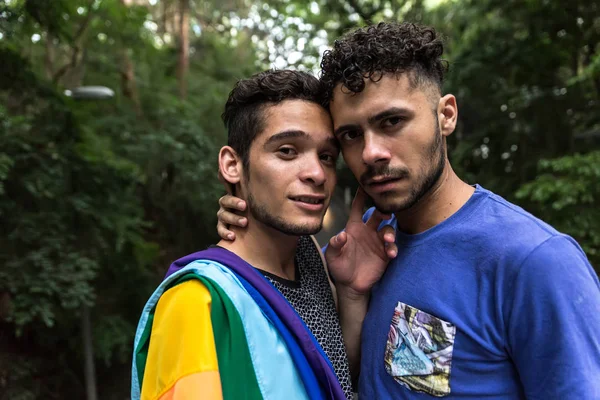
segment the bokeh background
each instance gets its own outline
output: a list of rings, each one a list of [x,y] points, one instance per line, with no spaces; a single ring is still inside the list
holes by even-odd
[[[596,269],[600,264],[600,4],[595,0],[255,0],[0,0],[0,399],[128,399],[133,335],[142,306],[173,259],[216,242],[217,200],[224,191],[216,178],[216,152],[227,141],[220,117],[227,94],[236,80],[267,68],[294,68],[318,72],[321,53],[341,34],[355,27],[384,20],[410,21],[434,25],[445,37],[450,70],[444,90],[458,97],[460,122],[449,143],[451,160],[459,175],[470,183],[480,183],[578,239]],[[356,182],[340,162],[338,192],[320,240],[325,240],[343,224]],[[113,96],[77,96],[82,86],[103,86],[115,92]]]

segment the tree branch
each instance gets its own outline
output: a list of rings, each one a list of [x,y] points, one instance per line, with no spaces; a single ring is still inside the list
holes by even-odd
[[[370,23],[372,18],[376,14],[377,10],[373,9],[369,12],[367,12],[360,7],[362,6],[359,5],[357,0],[346,0],[346,2],[365,22]]]
[[[78,58],[81,51],[81,42],[84,34],[92,18],[92,7],[94,3],[94,0],[91,0],[88,5],[88,12],[84,20],[79,27],[75,34],[73,38],[74,45],[73,50],[70,61],[57,70],[53,78],[53,82],[57,83],[67,71],[73,68],[77,65]]]
[[[55,52],[53,41],[53,37],[50,31],[46,32],[45,45],[45,66],[46,76],[48,80],[53,79],[54,72],[54,68]]]
[[[189,68],[189,32],[190,28],[189,23],[190,5],[189,0],[179,0],[180,17],[179,26],[179,49],[178,62],[177,75],[179,82],[179,93],[181,99],[185,99],[187,94],[187,82],[186,80]]]

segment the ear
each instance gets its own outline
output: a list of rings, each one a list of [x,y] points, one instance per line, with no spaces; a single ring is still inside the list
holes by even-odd
[[[243,164],[241,158],[233,148],[229,146],[223,146],[219,153],[219,172],[223,178],[223,180],[233,186],[239,183],[243,174]]]
[[[457,122],[458,112],[457,104],[455,96],[451,94],[448,94],[440,98],[438,105],[438,119],[442,136],[446,137],[450,135],[455,130]]]

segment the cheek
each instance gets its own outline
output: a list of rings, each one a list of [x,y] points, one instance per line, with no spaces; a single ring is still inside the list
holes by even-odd
[[[272,183],[277,176],[279,168],[281,167],[277,164],[277,160],[273,160],[272,158],[267,155],[265,155],[253,165],[250,165],[251,178],[256,182],[266,183],[268,184]]]
[[[420,136],[417,130],[413,130],[410,134],[405,135],[402,141],[398,140],[390,144],[389,150],[393,159],[407,165],[409,167],[415,167],[419,165],[423,162],[423,157],[427,154],[429,147],[426,138]]]
[[[256,172],[251,175],[253,181],[251,181],[255,195],[259,195],[266,200],[270,201],[285,195],[295,180],[297,173],[297,166],[290,163],[282,163],[274,162],[267,165],[266,163],[262,164],[260,172]]]

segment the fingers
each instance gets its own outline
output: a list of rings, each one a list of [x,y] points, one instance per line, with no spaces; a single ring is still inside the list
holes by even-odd
[[[217,213],[217,220],[218,218],[217,229],[218,235],[225,240],[235,240],[235,233],[227,228],[231,225],[241,227],[245,227],[247,224],[247,218],[238,215],[232,212],[225,209],[221,206]],[[224,204],[222,202],[223,198],[222,197],[219,201],[220,204]]]
[[[220,220],[218,220],[217,227],[217,232],[220,237],[224,240],[228,240],[232,241],[235,240],[235,233],[231,231],[228,229],[226,224],[225,224]]]
[[[386,225],[379,231],[379,235],[383,242],[387,244],[388,243],[394,243],[395,241],[395,229],[390,225]]]
[[[363,189],[360,186],[357,191],[353,200],[349,217],[349,221],[362,221],[363,212],[367,196]]]
[[[387,214],[385,214],[376,209],[369,218],[366,223],[366,225],[372,229],[377,229],[383,220],[391,219],[391,215]]]
[[[237,211],[244,211],[246,208],[246,202],[240,198],[227,194],[219,199],[219,204],[221,209]]]
[[[346,232],[341,232],[330,239],[329,244],[327,248],[325,253],[326,257],[336,257],[341,251],[341,250],[347,241],[347,236]]]
[[[393,227],[389,225],[386,225],[377,233],[384,244],[386,250],[386,254],[389,259],[392,259],[396,257],[398,253],[398,249],[395,240],[395,231]]]
[[[389,259],[393,259],[397,256],[398,252],[398,249],[396,244],[395,243],[391,243],[391,244],[386,245],[386,254]]]
[[[240,227],[245,227],[247,223],[247,218],[238,215],[232,212],[222,208],[220,208],[217,214],[218,221],[222,223],[226,226],[228,225],[232,225]]]
[[[218,222],[217,225],[217,231],[220,237],[225,240],[235,240],[235,233],[228,229],[229,224],[240,227],[245,227],[247,224],[247,219],[234,213],[233,211],[243,211],[246,207],[246,203],[242,200],[231,195],[225,195],[219,199],[220,208],[217,213]]]

